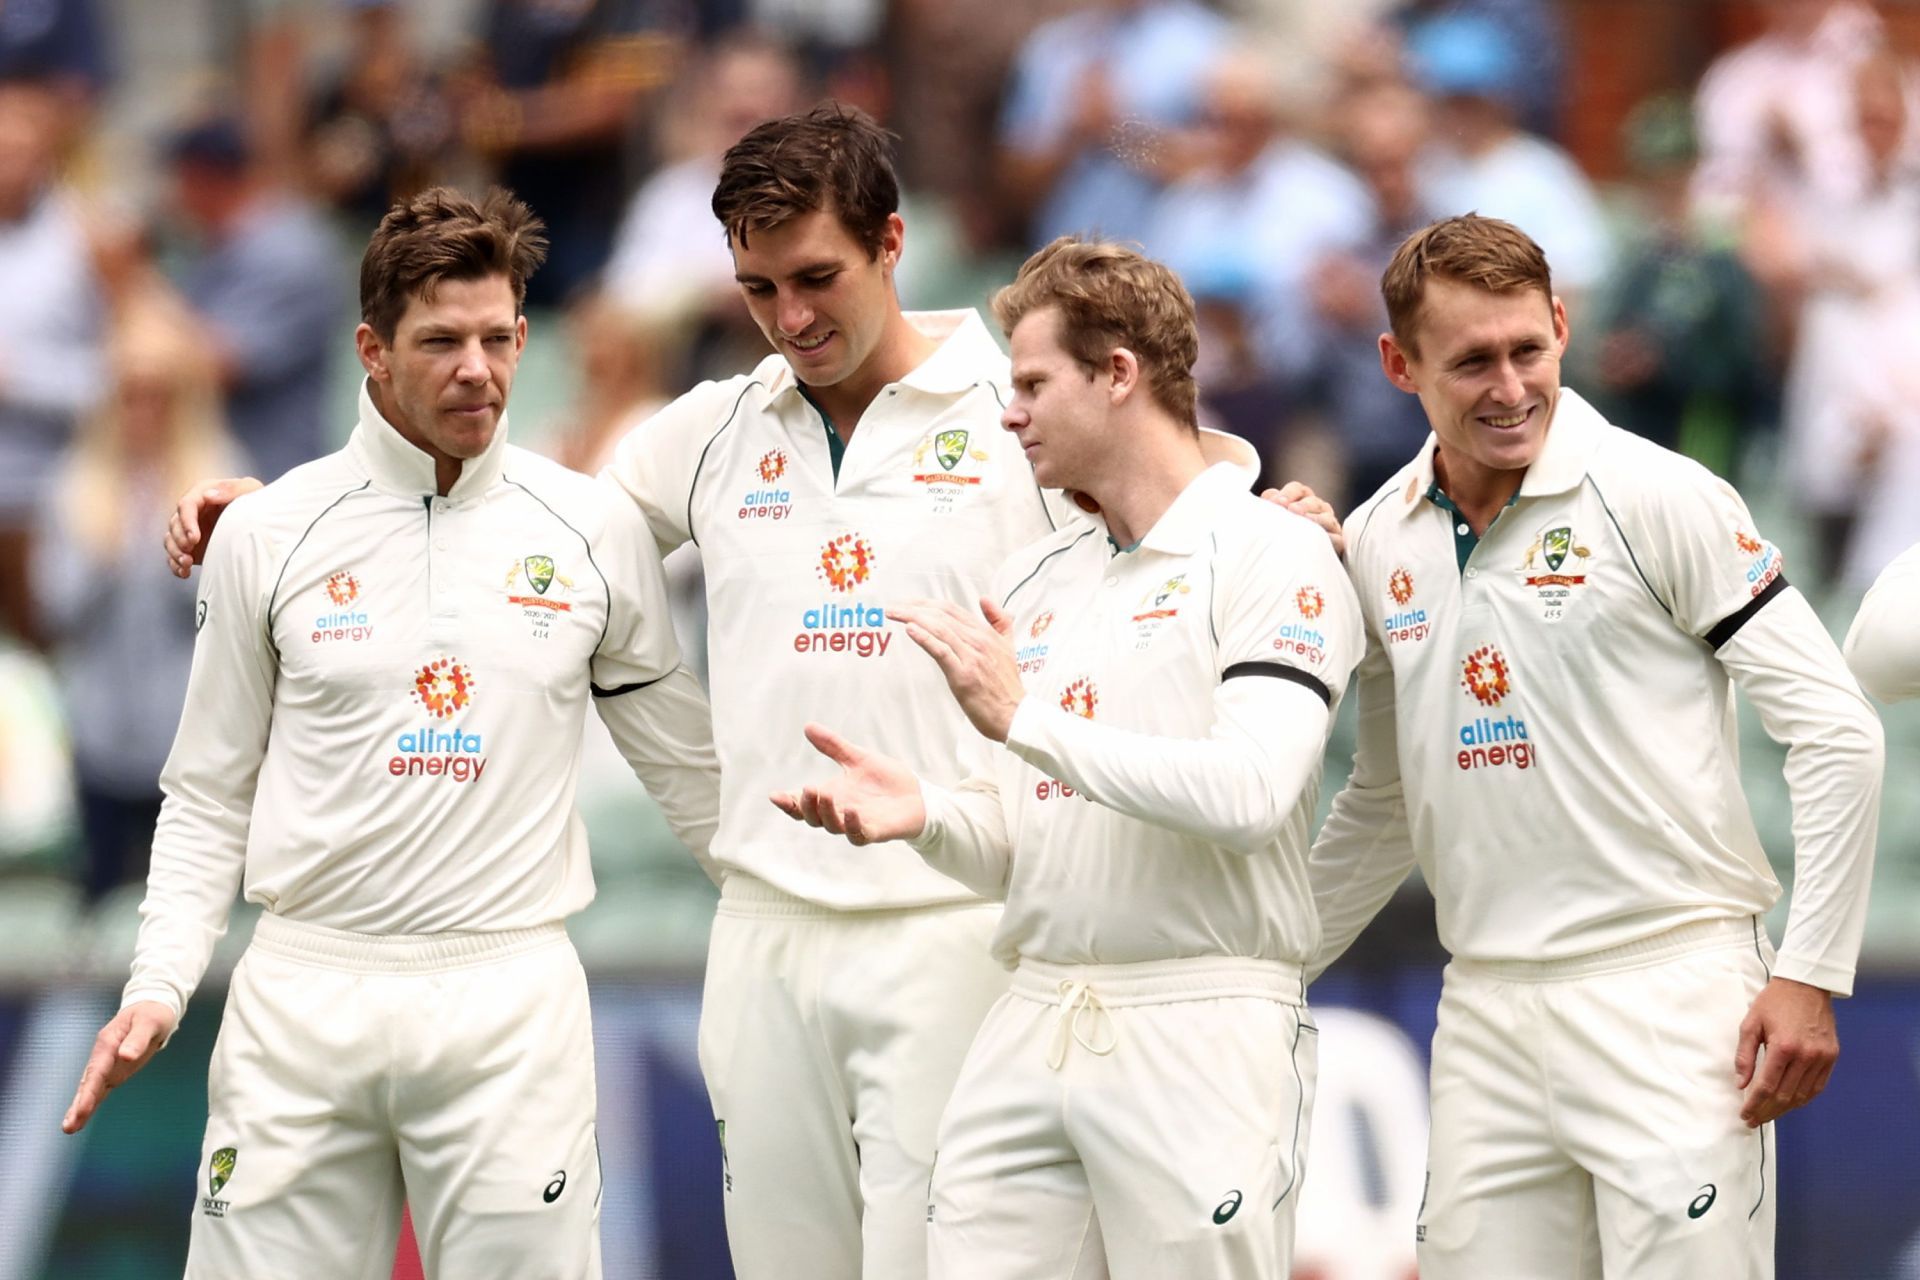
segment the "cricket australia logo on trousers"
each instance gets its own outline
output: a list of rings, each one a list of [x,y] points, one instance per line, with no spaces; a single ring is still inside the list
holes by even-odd
[[[209,1162],[208,1195],[202,1199],[202,1211],[205,1216],[223,1218],[230,1204],[228,1200],[217,1198],[220,1192],[233,1176],[237,1163],[237,1150],[233,1147],[223,1147],[212,1153]]]

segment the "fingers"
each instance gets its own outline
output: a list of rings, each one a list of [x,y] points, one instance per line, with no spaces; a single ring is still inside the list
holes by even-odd
[[[1762,1056],[1755,1077],[1746,1092],[1741,1110],[1741,1119],[1751,1127],[1759,1127],[1778,1113],[1774,1106],[1777,1094],[1788,1065],[1789,1054],[1769,1046],[1766,1053]]]
[[[1760,1021],[1755,1013],[1750,1012],[1741,1023],[1735,1062],[1735,1086],[1744,1090],[1752,1081],[1760,1040]]]
[[[982,597],[980,603],[982,614],[995,632],[1002,636],[1011,636],[1013,628],[1013,617],[988,597]]]
[[[1289,481],[1277,490],[1269,489],[1263,492],[1261,496],[1268,501],[1272,501],[1284,506],[1290,506],[1303,500],[1317,498],[1313,490],[1304,483],[1297,481]]]
[[[131,1016],[123,1010],[99,1032],[81,1076],[73,1099],[62,1121],[62,1131],[70,1134],[80,1132],[114,1084],[113,1073],[119,1050],[128,1031]]]
[[[917,621],[907,625],[907,633],[909,637],[940,664],[943,669],[949,669],[956,657],[955,649],[948,641]]]
[[[844,739],[823,725],[810,722],[803,727],[803,731],[810,744],[821,753],[842,766],[849,767],[856,766],[867,753],[862,749]]]
[[[791,792],[776,792],[770,794],[769,801],[789,817],[797,821],[805,821],[801,808],[799,798]]]

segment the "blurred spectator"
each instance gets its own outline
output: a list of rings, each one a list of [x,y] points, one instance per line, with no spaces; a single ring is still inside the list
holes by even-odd
[[[103,88],[109,69],[93,0],[8,0],[0,5],[0,82],[27,80],[39,82],[53,93],[61,110],[60,130],[63,142],[72,142],[71,131]]]
[[[324,223],[308,205],[265,180],[254,167],[249,145],[236,121],[218,116],[191,126],[172,140],[171,153],[176,208],[198,245],[181,272],[180,284],[213,351],[225,396],[225,417],[259,477],[269,480],[325,452],[330,365],[339,345],[345,298],[343,262]]]
[[[65,448],[77,418],[98,397],[98,338],[101,304],[82,221],[68,193],[54,180],[59,106],[52,91],[28,83],[0,83],[0,282],[4,282],[6,305],[0,308],[0,629],[30,639],[35,635],[28,583],[29,530],[61,451]]]
[[[222,430],[217,372],[192,316],[176,298],[151,292],[130,301],[113,325],[108,355],[112,388],[108,402],[88,420],[56,484],[49,489],[34,558],[34,595],[54,651],[71,734],[87,860],[84,887],[94,902],[122,883],[142,879],[162,799],[158,779],[178,724],[196,632],[193,586],[174,578],[153,551],[153,531],[165,524],[177,495],[203,476],[231,474],[237,459]]]
[[[1717,225],[1735,225],[1755,198],[1773,191],[1798,200],[1804,193],[1828,201],[1845,199],[1862,189],[1868,167],[1854,126],[1853,73],[1858,64],[1884,45],[1885,33],[1880,17],[1860,0],[1764,0],[1768,28],[1760,38],[1720,56],[1704,75],[1695,100],[1701,155],[1692,191],[1700,212]]]
[[[636,190],[621,220],[602,285],[626,309],[672,313],[686,310],[741,312],[733,264],[723,230],[710,211],[723,152],[755,125],[802,108],[803,82],[798,64],[782,44],[761,35],[742,32],[723,37],[693,61],[676,90],[663,102],[662,137],[663,164]]]
[[[1037,28],[1018,54],[1001,126],[1000,151],[1001,186],[1031,219],[1031,241],[1037,245],[1065,233],[1097,234],[1124,240],[1142,240],[1148,231],[1154,197],[1165,179],[1178,173],[1181,159],[1170,149],[1168,132],[1193,122],[1198,113],[1205,76],[1236,38],[1224,18],[1192,0],[1093,0],[1081,9]]]
[[[1625,148],[1634,179],[1632,216],[1613,269],[1595,299],[1593,326],[1599,341],[1581,343],[1595,367],[1582,384],[1609,419],[1672,449],[1683,449],[1725,477],[1735,475],[1740,428],[1758,418],[1766,352],[1761,292],[1734,252],[1704,235],[1690,213],[1688,193],[1696,153],[1688,105],[1676,96],[1658,96],[1639,105],[1625,122]]]
[[[454,116],[438,78],[416,57],[406,31],[403,7],[393,0],[349,0],[345,21],[348,37],[339,80],[326,89],[314,105],[304,148],[309,189],[329,204],[350,214],[369,233],[395,199],[439,181],[456,134]]]
[[[1882,54],[1859,64],[1851,79],[1852,141],[1868,164],[1865,185],[1851,198],[1809,188],[1797,204],[1782,203],[1768,235],[1769,278],[1785,282],[1803,297],[1784,403],[1785,467],[1794,500],[1815,522],[1820,544],[1817,580],[1832,582],[1847,562],[1855,518],[1884,451],[1920,393],[1909,377],[1913,333],[1920,332],[1920,172],[1913,159],[1907,74],[1894,58]]]
[[[1314,260],[1335,245],[1350,243],[1369,212],[1368,194],[1355,176],[1284,128],[1282,98],[1267,61],[1252,52],[1238,51],[1224,55],[1205,75],[1198,118],[1181,142],[1194,167],[1190,174],[1172,183],[1157,201],[1144,243],[1147,249],[1186,279],[1218,295],[1226,278],[1246,277],[1230,291],[1245,294],[1252,352],[1272,375],[1291,379],[1302,373],[1305,316],[1302,295],[1306,273]],[[1213,337],[1202,327],[1203,346]]]
[[[1518,45],[1506,29],[1481,15],[1438,16],[1413,30],[1407,52],[1418,83],[1440,101],[1434,130],[1438,144],[1428,158],[1423,176],[1428,201],[1443,217],[1471,212],[1512,222],[1536,239],[1553,265],[1555,290],[1568,300],[1569,313],[1576,311],[1575,298],[1596,284],[1605,268],[1606,238],[1598,201],[1585,174],[1564,150],[1517,127],[1518,87],[1534,75],[1535,50]]]
[[[1566,33],[1556,5],[1543,0],[1405,0],[1394,19],[1409,46],[1422,44],[1426,27],[1461,15],[1479,19],[1500,30],[1514,49],[1525,50],[1526,73],[1515,77],[1510,96],[1522,129],[1546,138],[1557,137],[1567,78]]]
[[[493,0],[487,8],[480,59],[453,85],[466,144],[494,163],[496,179],[530,204],[548,225],[552,245],[545,267],[529,280],[527,303],[534,306],[556,305],[598,274],[608,259],[625,192],[624,143],[630,120],[642,100],[666,83],[684,42],[687,18],[672,0]]]
[[[1342,512],[1353,510],[1399,470],[1427,436],[1426,415],[1418,400],[1397,390],[1381,373],[1376,339],[1388,326],[1379,281],[1396,248],[1409,233],[1440,216],[1424,202],[1416,167],[1427,137],[1425,100],[1407,85],[1382,83],[1350,93],[1338,103],[1340,150],[1364,183],[1368,207],[1354,225],[1352,241],[1318,255],[1308,275],[1303,299],[1307,320],[1299,327],[1303,364],[1301,381],[1305,403],[1333,434],[1343,460],[1344,483],[1336,502]]]

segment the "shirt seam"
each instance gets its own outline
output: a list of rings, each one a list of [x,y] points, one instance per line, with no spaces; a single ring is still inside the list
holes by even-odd
[[[358,485],[341,493],[311,520],[281,563],[272,589],[269,594],[264,621],[265,635],[269,645],[278,656],[279,650],[273,638],[274,616],[278,593],[291,562],[312,532],[324,518],[349,497],[367,490],[373,482],[370,478]]]
[[[765,391],[767,386],[758,379],[752,379],[741,390],[729,413],[703,447],[689,482],[686,509],[686,521],[689,539],[698,547],[699,541],[692,517],[698,482],[703,471],[706,459],[714,443],[738,416],[740,408],[747,393],[756,386]]]

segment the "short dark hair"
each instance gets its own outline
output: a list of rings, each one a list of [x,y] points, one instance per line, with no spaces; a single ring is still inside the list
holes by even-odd
[[[543,221],[509,191],[495,186],[479,202],[450,187],[433,187],[395,203],[374,231],[362,260],[360,278],[361,319],[385,342],[392,342],[399,320],[413,297],[431,303],[436,286],[443,280],[472,280],[504,274],[512,284],[517,309],[523,306],[527,280],[545,259],[548,244]]]
[[[899,184],[891,156],[892,136],[862,110],[831,101],[799,114],[764,122],[748,132],[725,153],[711,208],[731,241],[746,247],[751,233],[776,227],[800,215],[830,209],[872,258],[879,254],[889,217],[899,209]]]
[[[1550,302],[1552,295],[1550,270],[1542,249],[1527,234],[1511,223],[1471,213],[1438,221],[1412,234],[1399,246],[1384,273],[1381,286],[1391,330],[1398,344],[1409,353],[1418,356],[1415,332],[1429,279],[1450,280],[1500,295],[1539,289]]]
[[[1197,321],[1191,296],[1173,271],[1126,245],[1062,236],[1031,256],[1012,282],[993,297],[993,312],[1009,337],[1025,316],[1055,307],[1061,315],[1060,346],[1091,375],[1102,369],[1114,348],[1123,346],[1138,358],[1144,383],[1160,406],[1189,427],[1197,430],[1197,386],[1192,371],[1198,355]]]

